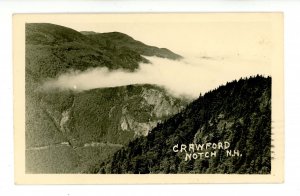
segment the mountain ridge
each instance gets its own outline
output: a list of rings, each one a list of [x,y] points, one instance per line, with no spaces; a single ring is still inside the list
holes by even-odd
[[[106,33],[93,33],[87,34],[88,37],[94,40],[98,43],[110,45],[116,45],[120,47],[125,47],[129,49],[139,53],[146,56],[156,56],[162,58],[168,58],[174,60],[178,60],[182,58],[183,57],[179,55],[172,52],[166,48],[160,48],[153,46],[147,45],[141,42],[136,40],[129,36],[123,33],[119,32],[108,32]]]
[[[134,71],[139,67],[139,63],[149,63],[149,61],[141,55],[155,56],[156,55],[160,57],[173,59],[173,60],[182,58],[181,56],[174,53],[169,50],[146,45],[141,42],[136,40],[125,34],[117,32],[113,33],[96,33],[96,38],[93,34],[89,35],[85,35],[73,29],[49,23],[26,23],[26,73],[28,77],[32,77],[38,80],[43,80],[46,78],[54,78],[64,73],[71,69],[83,71],[89,68],[100,67],[106,67],[111,70],[115,70],[121,68],[130,71]]]

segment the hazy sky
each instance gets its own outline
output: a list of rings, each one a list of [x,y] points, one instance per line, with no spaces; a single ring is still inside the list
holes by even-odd
[[[165,22],[155,23],[150,22],[136,23],[132,22],[100,23],[82,23],[70,22],[66,23],[56,21],[56,24],[60,24],[74,29],[80,31],[110,32],[115,31],[122,32],[131,36],[135,39],[150,45],[167,48],[175,52],[183,55],[187,54],[192,55],[219,56],[228,56],[261,61],[268,61],[270,57],[271,47],[272,47],[270,38],[271,32],[271,24],[266,22],[193,22],[185,23],[175,22],[169,23]]]

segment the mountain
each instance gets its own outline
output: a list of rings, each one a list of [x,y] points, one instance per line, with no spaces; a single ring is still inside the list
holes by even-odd
[[[250,174],[269,174],[271,171],[271,77],[266,78],[261,76],[258,76],[231,82],[207,93],[191,103],[181,112],[163,122],[158,124],[147,136],[138,138],[123,147],[115,153],[112,159],[101,164],[98,169],[92,171],[100,173],[191,173],[222,174],[227,173]],[[207,151],[201,150],[200,145],[208,145]],[[195,144],[198,144],[199,149],[194,151]],[[184,150],[179,150],[183,144]],[[206,159],[206,155],[212,156]],[[192,147],[188,146],[192,143]]]
[[[84,34],[86,35],[97,43],[101,45],[104,45],[112,47],[117,46],[121,48],[125,48],[146,56],[154,56],[176,60],[182,58],[180,55],[176,54],[165,48],[160,48],[153,46],[149,46],[139,41],[138,41],[127,35],[119,32],[101,33],[97,33],[85,32]]]
[[[131,85],[111,88],[97,89],[82,92],[62,91],[57,90],[38,93],[39,101],[34,105],[28,104],[26,134],[26,141],[28,165],[40,165],[30,169],[37,172],[47,171],[54,173],[62,172],[63,170],[57,168],[57,163],[64,169],[68,169],[72,172],[79,170],[78,172],[84,171],[83,167],[89,164],[82,160],[78,154],[79,150],[89,149],[90,159],[94,159],[93,164],[106,159],[109,154],[113,154],[114,149],[118,149],[132,140],[138,137],[147,135],[149,131],[160,122],[182,110],[188,101],[183,99],[174,98],[163,89],[159,87],[151,85]],[[68,166],[59,162],[48,159],[49,154],[53,154],[54,160],[68,160],[63,163],[71,162],[74,166]],[[94,155],[99,148],[104,149],[102,154]],[[45,155],[48,153],[46,159],[37,155]],[[62,148],[66,151],[67,155],[61,152]],[[38,159],[42,163],[36,164]],[[105,148],[110,148],[108,152]]]
[[[39,108],[44,115],[51,117],[53,127],[56,131],[59,139],[54,141],[47,137],[43,137],[44,141],[40,139],[36,140],[28,138],[28,146],[39,146],[49,143],[61,142],[60,134],[64,135],[64,142],[65,138],[75,146],[80,146],[90,142],[106,142],[122,144],[127,144],[133,138],[148,134],[148,131],[158,123],[172,115],[181,111],[189,100],[176,98],[169,94],[164,89],[157,86],[145,84],[146,85],[131,85],[118,87],[95,89],[79,92],[54,90],[46,92],[42,91],[38,93],[39,101]],[[42,129],[40,123],[35,129],[33,125],[27,132],[28,137],[36,138],[40,131],[45,133],[49,124]],[[30,104],[30,108],[39,109]],[[28,124],[35,124],[36,120]],[[52,139],[57,138],[53,136]]]
[[[181,57],[170,51],[146,45],[127,36],[128,40],[116,37],[114,33],[106,33],[104,37],[93,38],[83,33],[62,26],[45,23],[27,23],[26,28],[26,52],[25,83],[26,129],[25,133],[26,145],[26,172],[31,173],[80,173],[88,171],[97,163],[106,160],[115,152],[132,140],[145,135],[158,123],[181,111],[189,101],[182,98],[176,98],[159,86],[144,84],[78,91],[55,89],[47,90],[40,87],[50,78],[54,79],[63,74],[70,71],[83,71],[95,67],[106,67],[110,70],[120,69],[134,72],[138,67],[140,62],[151,63],[142,56],[146,53],[127,47],[136,42],[143,51],[153,51],[148,55],[157,55],[175,59]],[[112,44],[108,42],[114,40]]]
[[[149,63],[142,55],[149,56],[156,56],[173,59],[173,60],[182,58],[181,57],[167,49],[149,46],[130,37],[124,34],[116,32],[108,33],[83,34],[79,32],[69,28],[57,25],[46,23],[28,23],[26,26],[26,75],[32,77],[36,80],[44,80],[48,78],[54,78],[61,74],[66,72],[71,69],[84,71],[89,68],[96,67],[106,67],[113,70],[122,68],[131,71],[137,69],[140,62]]]

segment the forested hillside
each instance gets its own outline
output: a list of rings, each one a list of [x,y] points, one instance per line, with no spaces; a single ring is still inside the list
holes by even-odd
[[[94,172],[105,173],[188,173],[261,173],[266,174],[271,172],[271,77],[266,78],[261,76],[257,76],[231,82],[207,93],[188,105],[185,110],[179,113],[162,123],[160,123],[145,137],[141,137],[131,142],[116,153],[110,161],[102,163],[100,167]],[[215,157],[185,160],[186,152],[174,152],[173,148],[177,143],[180,147],[183,144],[197,144],[225,142],[230,143],[230,150],[239,150],[240,156],[228,156],[220,150]]]
[[[37,80],[44,80],[50,77],[55,77],[60,74],[64,73],[70,69],[82,71],[94,67],[106,67],[112,70],[123,68],[132,71],[138,68],[138,62],[149,62],[141,55],[150,56],[156,56],[173,59],[178,59],[182,57],[166,49],[162,49],[144,44],[124,34],[116,32],[108,33],[100,33],[89,35],[85,35],[79,32],[69,28],[47,23],[28,23],[26,26],[26,74],[29,75]]]

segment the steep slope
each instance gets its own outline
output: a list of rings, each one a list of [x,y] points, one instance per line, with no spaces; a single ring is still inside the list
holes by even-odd
[[[82,92],[62,91],[57,90],[38,93],[39,101],[38,105],[28,105],[28,114],[31,118],[27,119],[26,136],[26,140],[28,164],[28,170],[35,173],[42,171],[47,171],[51,173],[68,172],[84,172],[86,167],[104,160],[111,154],[133,139],[143,135],[147,135],[149,131],[160,122],[182,110],[188,101],[182,99],[174,98],[163,89],[159,87],[151,85],[132,85],[112,88],[96,89]],[[83,151],[86,151],[80,156],[77,154]],[[35,170],[32,165],[38,165]],[[101,153],[96,154],[100,149]],[[83,160],[82,156],[87,157]],[[52,159],[48,158],[52,155]]]
[[[57,129],[59,133],[67,136],[74,146],[81,146],[86,143],[95,142],[105,142],[121,144],[126,144],[133,138],[143,135],[147,135],[149,131],[159,122],[181,111],[188,102],[188,100],[175,98],[163,89],[153,85],[131,85],[111,88],[95,89],[81,92],[63,91],[53,90],[55,91],[39,92],[41,110],[45,107],[45,114],[51,116],[53,123],[53,128]],[[32,138],[27,140],[34,142],[34,146],[40,146],[40,140],[35,142]],[[36,132],[31,136],[36,138]],[[29,132],[35,129],[29,129],[28,134]]]
[[[102,164],[98,172],[103,173],[270,173],[271,169],[271,78],[266,78],[259,76],[253,78],[243,79],[229,83],[205,94],[187,106],[185,110],[155,127],[146,137],[141,137],[131,142],[116,153],[113,157],[111,161]],[[214,142],[221,149],[217,149],[215,156],[208,157],[198,154],[204,152],[209,156],[212,151],[211,147],[206,151],[200,151],[186,151],[180,149],[181,145],[186,145],[186,149],[189,149],[189,144],[208,144],[212,147]],[[193,153],[197,154],[189,158],[188,154]],[[224,150],[226,145],[231,145],[227,150]]]
[[[71,130],[76,130],[76,132],[72,132],[75,138],[80,138],[80,140],[90,141],[102,141],[121,144],[126,144],[133,138],[143,135],[147,135],[149,130],[150,130],[158,123],[183,109],[187,102],[173,97],[163,89],[152,85],[132,85],[113,88],[97,89],[78,94],[75,98],[72,118],[70,122]]]

